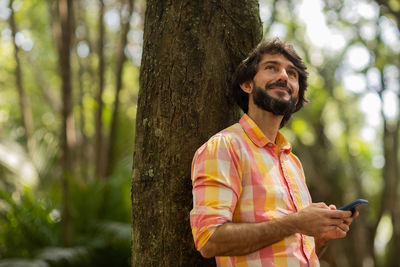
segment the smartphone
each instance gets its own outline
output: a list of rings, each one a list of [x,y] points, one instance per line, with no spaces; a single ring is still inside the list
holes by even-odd
[[[369,202],[366,200],[362,199],[358,199],[350,203],[339,208],[339,210],[348,210],[353,212],[351,213],[354,213],[356,209],[356,207],[364,205],[367,205]]]

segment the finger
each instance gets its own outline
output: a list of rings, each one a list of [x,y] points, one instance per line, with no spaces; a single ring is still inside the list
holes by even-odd
[[[338,227],[333,225],[329,225],[331,226],[328,226],[324,228],[323,229],[323,233],[327,233],[332,231],[336,231]]]
[[[338,226],[344,224],[344,221],[342,219],[338,219],[334,218],[336,219],[330,219],[329,221],[329,225]]]
[[[350,211],[335,210],[331,210],[329,211],[330,213],[330,217],[333,218],[342,218],[340,219],[348,218],[352,216],[352,212]]]
[[[342,238],[346,237],[347,233],[347,232],[344,231],[339,228],[336,229],[337,234],[337,238]]]
[[[315,203],[317,207],[324,208],[330,208],[323,202],[317,202],[319,203]]]
[[[352,218],[355,218],[359,216],[359,212],[356,210],[353,214]]]
[[[336,210],[337,209],[335,205],[331,204],[330,206],[329,204],[329,208],[332,210]]]
[[[343,231],[347,233],[350,229],[348,225],[346,224],[340,224],[338,227]]]
[[[353,219],[353,217],[348,218],[343,219],[345,223],[345,224],[350,225],[352,223]]]

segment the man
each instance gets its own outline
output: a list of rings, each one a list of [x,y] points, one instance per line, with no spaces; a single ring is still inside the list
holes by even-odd
[[[317,253],[328,240],[345,237],[353,218],[359,215],[356,211],[353,217],[350,211],[340,211],[333,205],[328,206],[324,203],[312,203],[305,180],[301,163],[291,151],[291,146],[279,130],[289,119],[291,114],[299,110],[306,101],[304,94],[307,88],[307,74],[305,65],[291,46],[277,39],[258,45],[238,67],[233,85],[234,95],[238,104],[245,113],[239,122],[215,135],[196,151],[192,166],[193,196],[194,207],[190,215],[191,225],[196,247],[205,258],[216,257],[217,266],[319,266]]]

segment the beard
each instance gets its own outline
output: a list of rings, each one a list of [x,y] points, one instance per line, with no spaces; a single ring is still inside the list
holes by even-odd
[[[270,112],[276,115],[289,115],[295,111],[296,105],[298,97],[292,97],[288,100],[281,99],[270,96],[267,92],[271,87],[275,86],[286,87],[290,95],[292,95],[292,89],[288,85],[279,83],[271,83],[267,84],[265,90],[255,85],[253,80],[253,88],[254,86],[253,95],[253,100],[256,105],[260,108]]]

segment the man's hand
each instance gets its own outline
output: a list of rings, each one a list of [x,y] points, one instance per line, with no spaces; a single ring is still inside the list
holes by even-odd
[[[351,224],[354,218],[358,217],[359,213],[358,211],[355,211],[353,215],[351,217],[345,218],[344,217],[343,222],[334,229],[331,231],[325,233],[321,238],[327,241],[331,239],[333,239],[344,238],[349,230],[350,229],[349,227]],[[332,210],[337,210],[335,205],[331,205],[328,207]]]
[[[296,215],[297,227],[297,231],[306,235],[313,236],[317,238],[321,238],[324,237],[329,239],[333,238],[337,236],[336,238],[344,237],[346,233],[349,229],[348,225],[352,223],[351,212],[349,211],[343,211],[337,210],[332,204],[330,208],[324,203],[312,203],[312,204],[300,211]]]
[[[343,218],[343,221],[337,226],[334,229],[327,232],[321,236],[315,237],[315,242],[317,254],[322,254],[321,250],[325,250],[323,249],[322,249],[329,240],[334,239],[344,238],[347,234],[350,228],[349,227],[352,222],[354,218],[358,217],[359,213],[358,211],[355,211],[351,217]],[[335,205],[330,205],[329,208],[331,210],[337,210]]]

